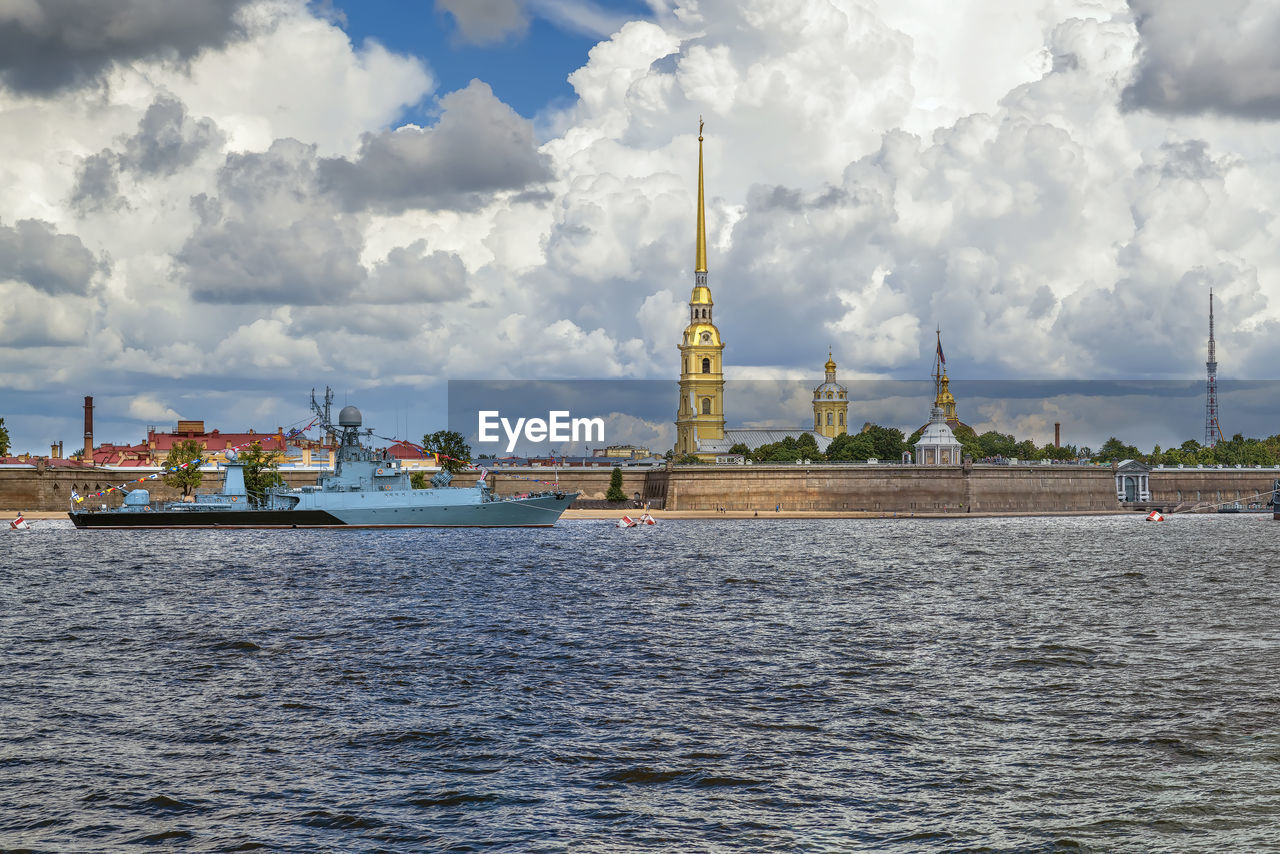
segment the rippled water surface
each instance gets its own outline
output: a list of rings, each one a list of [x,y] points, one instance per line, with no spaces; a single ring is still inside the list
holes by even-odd
[[[149,843],[184,850],[365,851],[1280,851],[1280,522],[1244,517],[1179,517],[1159,526],[1135,518],[665,522],[650,530],[618,530],[601,521],[565,521],[552,531],[78,532],[61,522],[35,522],[29,535],[0,533],[0,848],[100,852]]]

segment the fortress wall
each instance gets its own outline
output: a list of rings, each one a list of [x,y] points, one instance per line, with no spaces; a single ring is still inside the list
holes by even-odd
[[[1209,502],[1214,503],[1240,500],[1246,503],[1251,500],[1265,503],[1269,498],[1275,480],[1280,478],[1280,468],[1170,469],[1152,469],[1149,479],[1152,502],[1165,502],[1171,507],[1181,503]],[[1266,493],[1262,498],[1253,497],[1260,493]]]
[[[0,509],[31,511],[58,511],[70,509],[72,488],[88,501],[115,507],[123,501],[119,492],[91,499],[88,494],[113,485],[119,486],[152,472],[107,470],[99,468],[59,468],[55,469],[16,468],[0,470]],[[136,485],[148,489],[153,500],[178,500],[181,496],[181,490],[168,487],[158,480]],[[316,484],[318,472],[281,471],[285,482],[292,487]],[[205,472],[200,491],[221,487],[223,473]]]
[[[623,470],[623,489],[629,498],[639,491],[643,499],[662,501],[671,510],[772,510],[777,504],[788,510],[860,510],[889,512],[938,511],[1042,512],[1115,510],[1114,473],[1107,467],[1043,466],[974,466],[969,469],[904,466],[835,465],[803,466],[781,464],[744,466],[681,466],[670,470]],[[74,469],[0,468],[0,510],[55,511],[68,509],[73,486],[82,495],[141,476],[142,472]],[[1155,469],[1150,472],[1151,500],[1173,507],[1180,503],[1242,501],[1270,491],[1280,469]],[[585,499],[604,499],[612,469],[570,469],[559,472],[561,489],[582,492]],[[490,476],[498,494],[507,495],[550,488],[510,474],[554,481],[554,472],[546,469],[522,469],[515,472],[494,472]],[[284,471],[283,476],[290,486],[314,485],[318,472]],[[181,494],[157,480],[146,484],[154,499],[176,500]],[[221,474],[206,473],[201,490],[217,488],[222,482]],[[116,507],[122,498],[116,493],[94,501]]]
[[[934,467],[891,465],[806,466],[778,465],[679,467],[670,473],[666,507],[673,510],[710,510],[720,507],[736,510],[772,510],[779,505],[785,510],[915,512],[962,511],[1021,512],[1097,511],[1118,509],[1111,471],[1103,468],[1023,466],[1015,467]]]
[[[491,472],[489,482],[495,494],[502,496],[553,489],[553,485],[536,482],[536,480],[555,482],[557,478],[555,470],[547,468],[523,468],[509,471],[501,470]],[[610,483],[612,468],[587,469],[583,468],[564,468],[558,472],[559,489],[566,492],[580,492],[583,499],[604,500]],[[654,497],[646,484],[647,476],[658,473],[645,470],[630,470],[623,468],[623,491],[629,500],[638,492],[643,497]],[[454,485],[461,485],[472,482],[463,473],[455,476]]]
[[[1120,509],[1115,494],[1113,471],[1105,467],[1023,465],[1019,466],[973,466],[968,474],[969,506],[972,511],[1009,512],[1109,511]]]
[[[773,511],[778,506],[787,511],[824,510],[904,511],[958,509],[965,499],[964,479],[960,468],[932,470],[929,477],[921,477],[912,466],[808,466],[780,465],[677,467],[670,472],[666,508],[673,510],[712,510],[716,509]]]

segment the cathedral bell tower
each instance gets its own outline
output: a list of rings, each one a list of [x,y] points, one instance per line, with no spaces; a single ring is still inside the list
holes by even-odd
[[[680,343],[681,370],[679,386],[680,396],[676,422],[677,432],[675,451],[676,456],[699,453],[699,443],[724,439],[724,388],[722,355],[724,347],[719,331],[713,321],[713,302],[708,284],[705,229],[703,161],[703,124],[700,118],[696,230],[695,280],[691,296],[689,321]],[[712,459],[714,455],[703,451],[703,459]]]
[[[825,437],[832,438],[847,432],[848,391],[846,387],[838,383],[836,377],[837,366],[829,350],[829,357],[824,366],[825,372],[825,381],[814,390],[813,406],[814,416],[814,431]]]

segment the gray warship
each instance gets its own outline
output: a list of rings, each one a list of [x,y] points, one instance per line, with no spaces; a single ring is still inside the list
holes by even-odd
[[[312,398],[321,428],[340,437],[334,473],[321,476],[315,486],[271,488],[258,501],[245,490],[244,464],[229,453],[221,491],[194,495],[194,502],[152,502],[148,490],[141,488],[126,491],[122,507],[107,510],[73,509],[68,513],[75,527],[83,529],[208,528],[457,527],[552,527],[579,493],[555,490],[519,497],[497,497],[480,478],[471,486],[451,486],[452,476],[443,469],[433,476],[427,489],[414,489],[398,460],[366,446],[361,440],[362,415],[354,405],[341,409],[336,430]]]

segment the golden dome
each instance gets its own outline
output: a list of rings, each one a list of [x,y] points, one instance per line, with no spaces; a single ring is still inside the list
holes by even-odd
[[[942,411],[944,416],[948,421],[957,420],[956,409],[956,400],[949,390],[949,378],[944,369],[942,375],[939,380],[939,390],[935,400],[935,406]]]
[[[721,344],[719,331],[716,326],[710,323],[697,322],[691,324],[686,328],[684,338],[684,345],[718,346]]]

